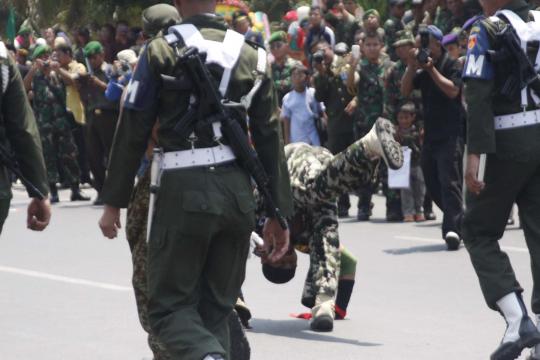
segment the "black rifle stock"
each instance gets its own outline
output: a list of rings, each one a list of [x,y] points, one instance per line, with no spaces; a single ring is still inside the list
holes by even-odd
[[[269,187],[269,179],[257,154],[250,144],[248,136],[227,106],[228,102],[223,97],[214,84],[213,78],[201,57],[205,56],[199,53],[198,48],[188,47],[180,56],[180,64],[198,92],[198,98],[197,105],[206,107],[202,111],[207,112],[207,117],[220,122],[222,132],[240,163],[248,172],[253,179],[266,204],[271,217],[276,217],[282,229],[287,229],[287,222],[276,205],[271,195]],[[177,127],[183,131],[182,135],[187,137],[192,130],[186,123],[193,123],[194,109],[190,108],[188,115],[181,119]]]
[[[5,146],[0,145],[0,163],[2,164],[15,174],[28,190],[34,195],[41,200],[45,199],[45,195],[32,183],[27,179],[25,177],[20,170],[16,165],[8,151],[3,147]]]

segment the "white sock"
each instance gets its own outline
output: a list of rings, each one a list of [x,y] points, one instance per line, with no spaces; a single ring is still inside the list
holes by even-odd
[[[508,342],[513,342],[519,339],[519,329],[522,318],[527,315],[524,314],[522,309],[518,298],[516,293],[511,293],[498,300],[496,303],[499,308],[503,314],[508,326],[502,341],[503,343]]]

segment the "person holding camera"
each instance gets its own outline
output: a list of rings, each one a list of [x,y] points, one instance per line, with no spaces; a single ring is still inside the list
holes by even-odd
[[[349,65],[346,59],[335,54],[330,45],[326,40],[320,40],[313,48],[313,67],[316,71],[314,75],[315,99],[319,102],[324,103],[328,119],[327,122],[327,147],[334,155],[344,150],[353,143],[354,139],[353,134],[353,115],[356,109],[356,101],[354,97],[347,89],[347,79],[349,72]],[[338,217],[344,217],[348,216],[348,211],[350,207],[349,194],[344,194],[339,197],[338,204]]]
[[[63,167],[65,179],[71,186],[71,201],[90,200],[81,193],[79,186],[80,182],[80,170],[77,160],[78,151],[73,138],[70,114],[66,105],[66,89],[59,75],[60,63],[51,57],[51,48],[46,45],[39,45],[34,50],[32,55],[34,62],[24,81],[25,87],[27,91],[33,90],[33,104],[42,144],[51,195],[50,199],[51,203],[59,202],[58,190],[56,185],[60,180],[58,168],[59,164]]]
[[[430,25],[419,28],[420,49],[411,49],[408,60],[407,68],[402,80],[401,89],[403,96],[409,96],[415,88],[421,90],[424,114],[424,144],[421,163],[427,188],[436,204],[443,212],[442,236],[445,241],[449,250],[458,250],[461,242],[461,233],[458,221],[463,212],[462,191],[463,168],[462,170],[464,123],[465,112],[461,102],[461,67],[458,61],[451,58],[441,44],[443,33],[434,25]]]

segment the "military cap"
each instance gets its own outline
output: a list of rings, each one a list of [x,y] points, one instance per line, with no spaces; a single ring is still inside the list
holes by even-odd
[[[336,44],[334,50],[335,53],[341,56],[345,55],[349,52],[349,48],[347,44],[343,42],[339,42],[341,43]]]
[[[272,266],[268,264],[262,264],[262,271],[265,278],[269,281],[276,284],[281,284],[286,283],[292,279],[295,275],[296,268],[281,268]]]
[[[45,54],[50,54],[51,52],[51,48],[47,45],[39,45],[35,47],[32,54],[32,59],[36,59],[44,55]]]
[[[85,57],[89,57],[103,52],[103,47],[100,42],[96,41],[90,41],[84,48],[83,52]]]
[[[407,30],[401,30],[397,32],[396,31],[397,39],[393,44],[392,43],[393,47],[397,47],[406,45],[410,45],[414,46],[415,42],[414,38],[411,32]]]
[[[380,20],[380,13],[375,9],[368,9],[364,14],[362,18],[363,20],[367,20],[370,15],[373,15],[379,18]]]
[[[272,33],[268,41],[269,43],[270,44],[271,44],[278,41],[285,42],[289,41],[288,40],[288,36],[286,32],[284,31],[278,31],[273,33]]]
[[[23,24],[20,28],[18,32],[18,35],[27,35],[31,34],[32,31],[30,27]]]
[[[443,46],[445,46],[451,44],[457,44],[459,40],[459,38],[457,34],[452,32],[444,36],[441,42]]]
[[[155,5],[151,6],[143,10],[142,14],[143,32],[149,36],[153,36],[157,35],[160,31],[178,23],[182,20],[177,10],[174,6],[167,4],[162,3]]]
[[[434,25],[428,25],[427,28],[427,30],[432,37],[439,41],[442,41],[443,37],[443,33],[442,32],[439,28]]]

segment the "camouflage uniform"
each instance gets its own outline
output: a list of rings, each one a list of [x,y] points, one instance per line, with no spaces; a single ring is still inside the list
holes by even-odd
[[[360,66],[360,80],[358,84],[358,114],[355,125],[354,131],[356,140],[362,138],[371,128],[377,119],[383,114],[384,104],[384,91],[386,79],[394,63],[388,60],[383,60],[378,64],[369,63],[367,59],[363,59]],[[387,217],[391,214],[396,214],[399,216],[401,205],[400,192],[388,188],[387,181],[388,173],[385,165],[381,163],[379,178],[383,184],[383,188],[387,201]],[[360,199],[358,205],[359,211],[370,217],[371,198],[376,189],[371,184],[367,184],[359,192]],[[374,181],[375,185],[378,186],[378,181]]]
[[[147,245],[146,241],[148,209],[149,205],[150,187],[150,173],[149,167],[138,181],[133,191],[127,211],[126,230],[126,234],[132,255],[133,271],[132,282],[134,290],[139,319],[143,328],[148,334],[148,343],[154,355],[154,360],[166,360],[171,358],[164,346],[153,333],[148,322],[148,298],[146,268],[147,256]]]
[[[392,61],[396,61],[398,58],[396,54],[395,49],[393,45],[397,38],[397,32],[404,29],[404,25],[401,19],[393,16],[389,16],[391,17],[384,23],[385,39],[385,43],[387,51],[389,56]]]
[[[453,26],[451,25],[452,21],[452,13],[447,9],[443,9],[439,7],[438,6],[435,18],[433,24],[437,27],[445,34],[449,33],[452,30]],[[458,25],[462,27],[463,23]]]
[[[71,130],[71,125],[67,116],[65,104],[60,102],[59,99],[65,99],[66,94],[64,85],[56,75],[46,77],[41,73],[37,73],[32,82],[32,87],[34,94],[33,104],[41,139],[49,183],[55,183],[59,181],[58,164],[58,159],[64,168],[64,174],[66,181],[70,184],[79,184],[80,170],[77,161],[78,152],[73,137]]]
[[[355,191],[359,187],[370,183],[375,165],[364,156],[364,148],[360,142],[356,142],[340,154],[333,156],[327,149],[320,147],[313,147],[304,143],[289,144],[285,148],[285,153],[292,186],[294,209],[294,213],[291,223],[291,241],[297,250],[310,255],[310,266],[307,276],[302,297],[302,303],[308,307],[314,307],[316,295],[326,295],[332,298],[336,295],[340,265],[339,239],[336,200],[341,194]]]
[[[272,73],[272,79],[274,83],[274,86],[277,92],[280,105],[284,96],[292,90],[291,76],[292,70],[299,62],[287,56],[284,66],[276,63],[272,63],[271,67]]]
[[[415,89],[409,97],[404,97],[401,93],[401,80],[406,70],[407,65],[400,60],[399,59],[389,71],[386,80],[386,84],[384,94],[384,117],[397,124],[397,114],[400,106],[406,102],[411,101],[415,104],[416,114],[416,120],[419,125],[422,123],[422,100],[420,90]]]

